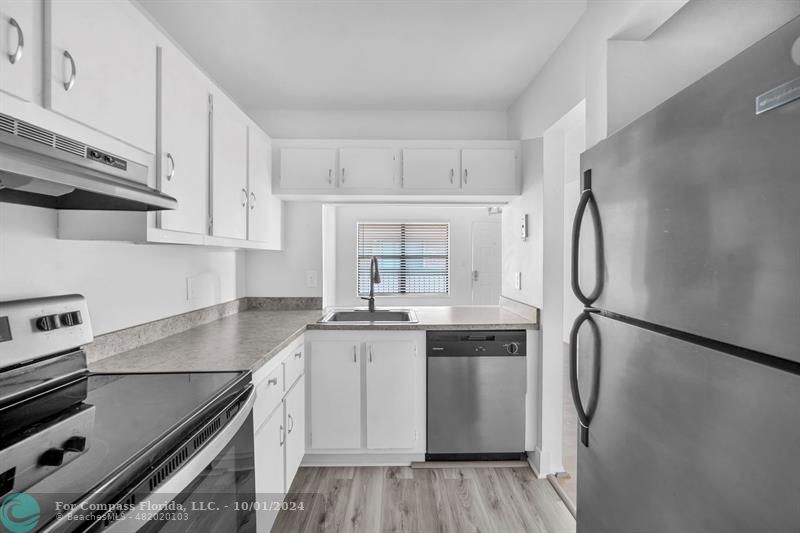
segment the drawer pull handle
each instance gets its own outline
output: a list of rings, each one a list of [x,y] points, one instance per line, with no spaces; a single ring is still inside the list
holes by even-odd
[[[268,385],[277,385],[278,379],[279,378],[276,377],[268,379]]]
[[[284,445],[285,441],[285,429],[283,425],[280,425],[280,430],[279,445],[282,446]]]
[[[294,423],[293,418],[291,414],[288,414],[287,416],[290,424],[288,429],[288,433],[291,434],[294,427]]]
[[[294,357],[297,358],[301,358],[303,354],[302,352],[298,352],[294,354]]]

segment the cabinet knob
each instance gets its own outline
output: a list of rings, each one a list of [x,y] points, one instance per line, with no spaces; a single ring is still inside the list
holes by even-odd
[[[13,53],[8,53],[9,60],[12,65],[20,61],[23,55],[24,43],[24,35],[22,30],[18,22],[12,17],[9,20],[9,25],[13,27],[16,31],[17,35],[17,43],[16,48]]]

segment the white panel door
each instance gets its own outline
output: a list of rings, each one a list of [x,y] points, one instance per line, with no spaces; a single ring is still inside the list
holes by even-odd
[[[151,153],[155,153],[156,111],[156,30],[141,12],[130,2],[80,2],[64,0],[52,0],[45,3],[49,22],[48,51],[50,60],[45,83],[49,107],[57,112]]]
[[[285,486],[284,457],[285,439],[284,412],[283,403],[281,403],[264,423],[255,430],[254,443],[255,482],[256,492],[260,498],[275,497],[284,493],[289,488]],[[269,531],[278,513],[265,508],[259,510],[257,514],[258,531]]]
[[[316,341],[311,343],[310,373],[311,421],[311,431],[310,446],[315,449],[361,449],[361,358],[359,341]]]
[[[213,98],[212,135],[212,172],[211,176],[212,234],[216,236],[243,239],[247,238],[247,212],[248,208],[247,173],[247,152],[248,146],[246,117],[229,99],[220,93],[215,93]]]
[[[472,305],[499,305],[501,289],[501,223],[497,222],[473,222],[472,227]]]
[[[305,378],[301,377],[294,386],[287,394],[285,399],[286,419],[286,476],[285,485],[288,491],[305,454]]]
[[[41,68],[37,55],[41,53],[40,49],[41,31],[34,31],[35,26],[34,19],[34,2],[30,0],[1,0],[0,5],[0,90],[24,100],[30,101],[34,99],[34,89],[35,69],[37,65]]]
[[[410,148],[403,151],[403,189],[435,189],[439,190],[458,189],[460,168],[458,154],[458,150],[447,148]]]
[[[282,249],[282,201],[272,194],[272,151],[270,138],[256,126],[251,125],[248,130],[248,189],[249,193],[248,240],[271,244],[270,248],[277,250]]]
[[[337,149],[327,149],[285,148],[280,150],[280,178],[281,188],[290,189],[322,189],[335,188],[337,184]]]
[[[387,341],[368,343],[367,348],[366,363],[367,449],[400,449],[413,448],[415,444],[415,360],[416,354],[415,343],[408,341]]]
[[[171,211],[161,211],[158,216],[160,228],[177,231],[206,234],[208,230],[208,212],[209,170],[208,161],[209,139],[209,81],[177,48],[166,46],[160,51],[160,97],[159,102],[160,124],[160,144],[159,148],[158,181],[160,190],[178,199],[178,209]]]
[[[340,164],[340,189],[391,189],[394,185],[395,157],[392,148],[343,148],[339,150]]]
[[[464,149],[461,154],[462,174],[462,187],[465,192],[478,192],[519,194],[520,188],[516,168],[516,151],[512,149]]]

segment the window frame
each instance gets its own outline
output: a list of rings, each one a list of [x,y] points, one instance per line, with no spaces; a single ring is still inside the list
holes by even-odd
[[[359,251],[359,227],[362,225],[391,225],[440,225],[447,226],[447,292],[434,292],[422,293],[418,292],[410,293],[400,293],[380,294],[376,293],[374,297],[387,298],[448,298],[451,296],[452,284],[452,242],[451,225],[450,221],[445,221],[415,220],[411,221],[405,220],[357,220],[355,226],[355,245],[354,249],[355,261],[355,294],[357,298],[368,297],[368,292],[361,294],[359,290],[358,276],[359,272],[358,268],[360,256]]]

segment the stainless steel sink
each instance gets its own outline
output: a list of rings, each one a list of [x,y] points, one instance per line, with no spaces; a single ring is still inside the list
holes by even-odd
[[[376,310],[371,312],[365,309],[353,309],[349,310],[335,310],[330,312],[319,321],[322,323],[361,323],[365,324],[374,323],[414,323],[418,322],[417,318],[413,311],[409,310]]]

